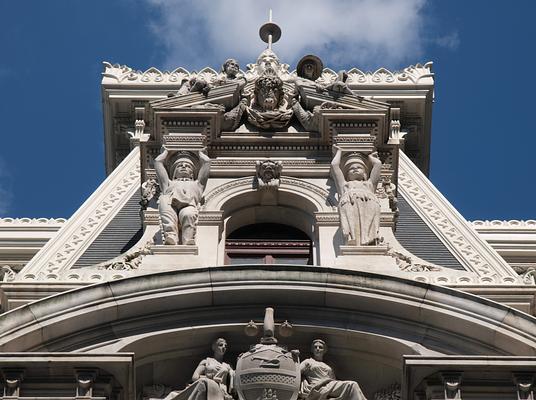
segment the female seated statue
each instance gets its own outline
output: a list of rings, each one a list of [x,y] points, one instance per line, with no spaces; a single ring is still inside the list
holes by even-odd
[[[338,148],[331,164],[331,174],[335,182],[339,196],[339,211],[342,231],[347,245],[375,245],[379,243],[380,209],[380,203],[376,196],[375,191],[381,176],[381,162],[377,157],[377,153],[369,154],[366,160],[361,154],[354,154],[347,158],[343,168],[341,166],[342,150]],[[367,163],[373,167],[368,169]]]
[[[214,353],[213,357],[208,357],[200,362],[192,376],[192,383],[184,389],[180,391],[173,391],[166,396],[164,400],[170,400],[174,399],[183,400],[232,400],[230,393],[232,389],[233,376],[234,372],[229,364],[222,361],[227,348],[227,344],[226,340],[222,338],[218,338],[212,345],[212,349]]]
[[[325,400],[329,399],[344,400],[367,400],[357,383],[353,381],[341,381],[337,380],[331,367],[322,361],[327,350],[327,346],[325,342],[319,339],[315,339],[312,343],[311,350],[313,354],[313,358],[309,358],[301,362],[300,367],[302,382],[302,393],[306,396],[306,400]]]

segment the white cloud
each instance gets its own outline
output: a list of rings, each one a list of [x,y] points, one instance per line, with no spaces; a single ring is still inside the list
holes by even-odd
[[[310,53],[319,55],[327,66],[338,68],[344,66],[357,66],[362,69],[375,68],[381,65],[392,68],[420,61],[424,44],[424,20],[423,9],[427,0],[270,0],[147,0],[158,12],[158,16],[149,23],[157,41],[164,46],[166,53],[163,67],[170,68],[181,66],[198,69],[207,65],[216,66],[228,57],[236,57],[244,68],[245,63],[253,62],[265,46],[258,36],[259,26],[268,19],[268,8],[273,8],[273,19],[282,29],[282,38],[273,48],[283,61],[293,65],[303,55]]]

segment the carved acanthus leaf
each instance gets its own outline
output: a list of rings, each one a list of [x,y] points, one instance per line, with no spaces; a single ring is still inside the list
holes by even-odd
[[[395,259],[398,266],[400,270],[408,272],[433,272],[442,271],[442,268],[432,265],[420,263],[415,263],[411,257],[396,251],[392,249],[390,249],[387,254]]]

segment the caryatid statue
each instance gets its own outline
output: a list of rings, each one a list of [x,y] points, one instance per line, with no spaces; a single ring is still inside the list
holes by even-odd
[[[210,158],[201,151],[197,152],[200,165],[195,180],[196,162],[195,157],[189,152],[180,151],[172,154],[165,148],[162,153],[155,159],[154,165],[160,186],[161,194],[159,200],[159,211],[164,235],[163,242],[167,245],[195,245],[195,240],[198,215],[198,210],[209,175],[210,165]],[[169,175],[165,164],[167,160],[170,164]]]
[[[335,182],[339,196],[339,209],[341,228],[347,245],[374,245],[379,244],[380,204],[375,192],[381,177],[381,162],[377,157],[377,153],[372,153],[365,157],[362,153],[351,153],[346,159],[343,166],[341,167],[342,150],[337,147],[337,151],[331,163],[331,175]]]

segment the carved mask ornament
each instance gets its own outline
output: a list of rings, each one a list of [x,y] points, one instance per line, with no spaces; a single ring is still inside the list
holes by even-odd
[[[264,74],[259,77],[255,84],[255,101],[257,106],[264,111],[272,111],[278,108],[283,98],[283,82],[275,73],[274,69],[268,68]]]

